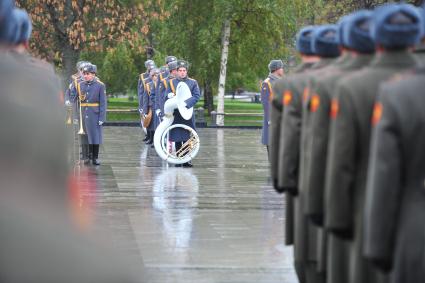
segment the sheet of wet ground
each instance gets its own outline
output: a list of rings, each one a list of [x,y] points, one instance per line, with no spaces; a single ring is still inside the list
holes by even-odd
[[[94,224],[109,233],[115,247],[126,252],[133,262],[145,270],[151,283],[178,282],[221,282],[225,283],[246,282],[282,282],[293,283],[297,282],[293,267],[293,248],[284,246],[284,197],[275,193],[270,183],[266,150],[259,142],[260,130],[216,129],[200,129],[201,148],[192,168],[177,168],[167,165],[157,157],[154,149],[141,143],[143,135],[139,128],[115,127],[106,127],[104,134],[105,142],[101,149],[102,166],[89,168],[90,175],[95,178],[96,188],[86,193],[94,204]]]

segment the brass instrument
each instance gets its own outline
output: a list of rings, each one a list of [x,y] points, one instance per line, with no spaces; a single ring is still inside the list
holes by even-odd
[[[66,125],[72,125],[73,121],[72,120],[73,111],[72,110],[72,105],[68,106],[67,107],[67,114]]]
[[[190,161],[195,158],[200,148],[200,140],[198,135],[194,129],[184,124],[178,124],[172,125],[174,118],[173,113],[175,109],[178,109],[182,117],[186,120],[192,119],[193,111],[193,107],[188,109],[185,102],[191,96],[191,92],[186,84],[181,82],[177,86],[175,96],[167,100],[164,105],[164,118],[157,128],[154,135],[154,146],[156,151],[160,158],[172,164],[182,164]],[[168,133],[175,128],[181,128],[190,132],[190,137],[188,141],[186,141],[178,151],[174,152],[168,148]]]
[[[82,108],[81,103],[86,99],[86,95],[81,93],[80,85],[77,81],[76,83],[78,96],[79,106],[79,129],[78,134],[80,135],[84,135],[86,134],[84,131],[83,125],[82,112]]]
[[[148,127],[150,124],[152,120],[152,115],[153,115],[151,107],[150,106],[147,114],[144,118],[142,115],[142,124],[144,128],[148,128]]]
[[[178,158],[182,158],[192,151],[195,147],[197,147],[199,143],[199,139],[197,138],[191,133],[190,139],[186,141],[182,146],[176,153],[176,155]]]

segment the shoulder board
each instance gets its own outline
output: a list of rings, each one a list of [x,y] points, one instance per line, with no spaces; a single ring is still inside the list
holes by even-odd
[[[395,83],[406,79],[410,77],[410,76],[415,74],[416,72],[417,74],[417,70],[410,70],[400,73],[398,73],[389,78],[387,81],[391,83]]]
[[[97,82],[98,82],[103,85],[105,85],[103,82],[98,79]]]
[[[270,78],[268,76],[264,81],[265,83],[266,81],[266,83],[270,81]]]

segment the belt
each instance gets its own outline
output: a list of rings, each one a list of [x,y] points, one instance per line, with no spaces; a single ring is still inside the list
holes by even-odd
[[[84,107],[98,107],[99,105],[99,103],[81,103],[81,106]]]

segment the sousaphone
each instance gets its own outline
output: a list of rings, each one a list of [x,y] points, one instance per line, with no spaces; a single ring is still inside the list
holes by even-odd
[[[187,125],[181,124],[172,125],[174,118],[173,113],[175,109],[178,109],[182,117],[186,120],[191,120],[193,113],[193,108],[186,108],[186,100],[192,96],[189,88],[186,83],[180,82],[176,88],[176,95],[165,102],[164,107],[164,118],[157,128],[154,135],[154,146],[156,151],[160,158],[172,164],[181,164],[189,162],[196,156],[199,151],[200,145],[199,137],[195,130]],[[186,130],[190,133],[190,137],[188,141],[186,141],[178,151],[174,151],[173,147],[169,148],[169,139],[168,141],[169,132],[175,128],[182,128]]]

